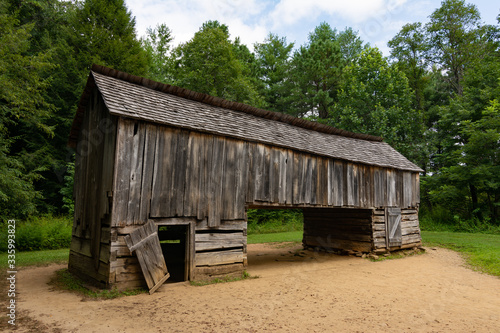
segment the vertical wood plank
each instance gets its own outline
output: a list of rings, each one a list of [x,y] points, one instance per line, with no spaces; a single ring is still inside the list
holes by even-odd
[[[112,226],[126,226],[127,213],[130,183],[130,168],[132,156],[131,152],[129,151],[132,147],[134,126],[134,122],[126,119],[120,118],[118,122],[117,135],[116,156],[115,161],[114,182],[113,203]]]
[[[287,204],[291,204],[293,203],[294,183],[294,162],[293,151],[287,148],[286,153],[286,202]]]
[[[183,212],[184,197],[186,176],[187,157],[187,153],[189,137],[189,131],[185,130],[181,130],[178,134],[177,141],[177,145],[174,157],[173,155],[174,163],[173,170],[171,170],[173,179],[172,195],[171,196],[171,216],[182,216]]]
[[[311,176],[310,181],[311,186],[310,193],[310,203],[314,205],[318,204],[318,199],[317,195],[318,191],[319,174],[318,157],[316,156],[310,156],[310,172]]]
[[[348,206],[349,204],[349,186],[348,184],[350,180],[349,169],[349,163],[344,161],[343,166],[343,205]]]
[[[236,182],[236,151],[237,147],[235,141],[230,139],[225,139],[225,159],[224,172],[222,182],[223,186],[222,191],[221,219],[225,220],[232,219],[235,214],[234,212],[236,196],[235,190]]]
[[[327,205],[329,206],[333,206],[333,202],[334,192],[333,187],[334,181],[333,177],[334,173],[334,163],[333,159],[328,159],[327,162]]]
[[[208,186],[209,190],[208,192],[209,196],[208,205],[208,227],[216,227],[220,225],[222,205],[222,201],[223,179],[225,171],[224,169],[225,163],[224,164],[225,156],[225,139],[223,138],[213,136],[213,148],[209,163],[209,169],[210,173]]]
[[[210,167],[209,163],[213,152],[213,145],[212,147],[213,140],[213,136],[204,134],[200,136],[201,138],[200,146],[201,146],[200,152],[202,156],[200,163],[200,173],[199,186],[200,192],[199,201],[197,209],[197,215],[198,221],[208,217],[208,209],[210,193],[209,183],[210,173]]]
[[[333,188],[333,205],[337,207],[343,206],[344,204],[344,166],[342,161],[336,160],[334,161]]]
[[[388,206],[393,206],[391,207],[397,206],[396,195],[396,179],[395,170],[391,169],[386,169],[387,181],[387,196]]]
[[[366,191],[365,182],[366,174],[368,171],[368,167],[364,165],[358,165],[358,187],[359,199],[358,206],[363,208],[367,208]]]
[[[248,142],[247,145],[247,156],[248,166],[246,167],[247,171],[247,177],[246,186],[247,190],[246,195],[246,202],[249,203],[253,202],[255,197],[255,171],[256,173],[255,167],[255,163],[256,155],[255,157],[256,144]]]
[[[294,162],[293,171],[293,191],[292,196],[293,204],[296,205],[301,203],[300,192],[301,194],[301,180],[303,169],[302,165],[303,161],[303,160],[300,153],[294,150],[293,155],[293,164]]]
[[[411,207],[412,203],[413,186],[412,180],[412,176],[411,172],[407,171],[403,172],[403,202],[402,207],[406,208]]]
[[[245,206],[247,190],[248,158],[248,151],[249,143],[242,141],[235,141],[236,149],[236,161],[235,180],[235,196],[233,214],[232,219],[245,219]]]
[[[202,175],[203,158],[202,155],[202,146],[204,142],[202,140],[203,136],[201,134],[194,132],[190,132],[188,137],[186,169],[185,174],[185,187],[183,203],[183,212],[182,216],[197,216],[200,196],[201,195],[200,184],[200,179]]]
[[[146,128],[145,123],[136,121],[132,124],[134,128],[132,140],[132,145],[128,152],[131,156],[130,174],[127,176],[130,177],[129,184],[129,194],[127,212],[127,225],[138,223],[140,223],[140,209],[141,193],[143,170],[143,165],[145,134],[145,130]]]
[[[278,197],[278,201],[281,205],[286,203],[287,185],[287,150],[280,149],[278,150],[279,170]]]
[[[155,160],[156,145],[157,131],[158,126],[154,124],[147,124],[146,127],[145,147],[144,152],[143,180],[141,189],[140,210],[139,216],[140,216],[139,220],[143,222],[147,221],[150,212],[152,192],[153,180],[153,176]]]
[[[254,178],[254,201],[264,201],[264,190],[265,182],[264,177],[265,177],[264,173],[265,165],[265,146],[261,144],[256,144],[254,148],[254,155],[253,164],[255,172],[254,173],[255,177]]]
[[[264,155],[263,176],[261,200],[266,202],[270,202],[271,198],[271,186],[272,182],[271,177],[272,177],[271,170],[272,172],[271,165],[271,160],[272,148],[267,146],[264,146]]]
[[[270,149],[270,154],[269,175],[270,175],[269,179],[269,183],[270,189],[269,188],[270,196],[270,202],[275,203],[279,203],[280,185],[280,153],[281,153],[279,148],[274,147]]]
[[[328,204],[328,167],[329,159],[321,157],[319,157],[318,160],[319,166],[320,164],[318,179],[318,189],[317,193],[318,203],[319,204],[323,206],[327,206]]]

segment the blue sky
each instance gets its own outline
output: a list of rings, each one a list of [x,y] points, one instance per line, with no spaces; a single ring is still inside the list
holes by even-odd
[[[288,42],[294,42],[297,46],[305,43],[310,32],[323,21],[340,31],[347,27],[351,27],[358,32],[363,40],[382,50],[385,55],[389,55],[388,41],[407,23],[428,21],[428,16],[441,5],[441,0],[294,0],[185,0],[181,1],[171,0],[125,0],[126,5],[136,18],[136,28],[139,36],[144,36],[148,27],[154,27],[160,23],[165,23],[173,32],[175,45],[189,40],[205,21],[216,20],[227,25],[232,39],[238,36],[252,51],[254,43],[263,41],[270,32],[286,38]],[[488,24],[496,24],[496,18],[500,12],[500,2],[489,0],[466,1],[476,5],[480,12],[483,21]]]

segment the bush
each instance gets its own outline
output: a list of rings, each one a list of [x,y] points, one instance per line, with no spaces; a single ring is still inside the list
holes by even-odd
[[[298,209],[250,209],[247,211],[248,225],[248,233],[252,234],[275,233],[279,232],[302,231],[303,229],[303,219],[302,210]]]
[[[420,228],[425,231],[443,231],[454,232],[479,233],[500,234],[500,226],[492,224],[489,218],[480,219],[476,217],[465,219],[440,206],[436,206],[431,211],[424,208],[420,210],[419,214]]]
[[[25,221],[16,221],[16,251],[26,251],[45,250],[65,248],[69,248],[71,242],[72,228],[72,222],[70,217],[61,217],[44,216],[40,217],[32,217]],[[2,226],[0,237],[0,252],[5,252],[7,249],[7,231],[6,226]]]

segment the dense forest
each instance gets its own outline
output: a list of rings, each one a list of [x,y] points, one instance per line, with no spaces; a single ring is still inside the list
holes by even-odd
[[[122,0],[82,0],[72,1],[0,0],[0,219],[24,218],[41,214],[71,214],[73,152],[67,145],[69,130],[91,66],[95,63],[155,80],[266,109],[305,118],[347,130],[380,136],[425,171],[421,176],[421,213],[446,223],[465,221],[500,224],[500,17],[496,26],[484,24],[476,7],[461,0],[444,0],[439,8],[429,13],[428,24],[417,22],[405,25],[389,42],[390,56],[385,58],[380,50],[365,43],[353,29],[338,30],[324,21],[317,26],[304,45],[295,45],[282,36],[270,33],[264,41],[254,45],[253,51],[230,34],[230,27],[218,21],[206,21],[189,41],[176,46],[172,43],[174,37],[166,22],[149,29],[146,37],[138,38],[135,28],[135,19]]]

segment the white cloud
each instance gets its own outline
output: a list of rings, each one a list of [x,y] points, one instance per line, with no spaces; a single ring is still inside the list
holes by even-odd
[[[240,37],[242,42],[252,49],[255,42],[262,42],[269,32],[277,33],[288,38],[292,43],[295,39],[297,45],[305,41],[309,32],[324,19],[335,28],[342,29],[349,25],[359,31],[365,41],[380,39],[392,21],[397,20],[398,15],[409,6],[406,0],[257,0],[186,0],[182,1],[174,0],[125,0],[128,8],[136,18],[136,27],[139,37],[144,36],[148,27],[154,27],[160,23],[165,23],[173,32],[175,46],[192,38],[204,22],[211,20],[217,20],[222,23],[228,25],[231,38]],[[418,0],[425,2],[430,0]]]
[[[405,0],[353,0],[349,1],[343,0],[337,0],[333,1],[329,0],[312,0],[308,1],[300,0],[281,0],[276,6],[270,15],[274,23],[274,28],[283,25],[292,25],[298,23],[302,20],[313,20],[321,15],[332,15],[339,16],[344,19],[354,23],[360,23],[375,16],[382,15],[398,8],[407,1]]]
[[[136,0],[126,0],[126,4],[136,18],[136,28],[139,36],[144,36],[147,28],[154,27],[160,23],[164,23],[173,31],[174,39],[174,44],[188,41],[201,26],[205,22],[209,20],[216,20],[229,26],[229,30],[233,38],[239,36],[244,44],[252,44],[256,38],[263,39],[267,33],[267,28],[261,22],[259,14],[264,10],[264,2],[256,0],[214,0],[210,1],[200,0],[189,0],[181,1],[169,0],[165,1],[155,0],[144,1]]]

